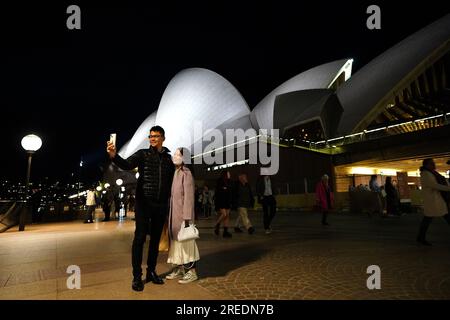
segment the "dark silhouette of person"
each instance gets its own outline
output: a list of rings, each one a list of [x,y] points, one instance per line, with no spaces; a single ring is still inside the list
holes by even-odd
[[[322,213],[322,225],[329,226],[329,224],[327,220],[328,214],[334,207],[334,195],[330,187],[329,182],[329,176],[326,174],[324,174],[319,182],[317,183],[315,191],[316,195],[316,201]]]
[[[386,206],[387,214],[390,215],[400,215],[399,210],[399,197],[397,189],[395,187],[392,182],[392,177],[388,176],[389,177],[386,177],[385,185],[386,199]]]
[[[105,194],[103,195],[102,200],[102,208],[104,212],[105,217],[103,221],[110,221],[111,207],[114,200],[114,196],[111,189],[107,189]]]
[[[274,196],[275,194],[275,189],[271,178],[267,175],[262,175],[258,178],[256,191],[257,189],[258,203],[262,204],[264,217],[264,223],[265,233],[269,234],[272,232],[271,225],[273,219],[276,213],[276,200]]]
[[[220,230],[220,226],[223,221],[223,238],[231,238],[232,234],[228,231],[230,215],[230,212],[232,205],[233,188],[231,180],[231,175],[229,171],[223,170],[221,176],[217,181],[215,199],[216,203],[216,207],[220,214],[218,218],[214,229],[214,233],[219,236]]]

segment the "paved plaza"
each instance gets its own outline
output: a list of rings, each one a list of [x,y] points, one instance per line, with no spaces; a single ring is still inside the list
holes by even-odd
[[[321,226],[319,213],[287,211],[278,213],[273,224],[274,233],[267,235],[262,230],[261,212],[251,212],[250,217],[257,229],[254,235],[233,233],[232,240],[213,235],[214,219],[198,221],[201,237],[198,243],[201,259],[197,269],[201,280],[183,286],[170,279],[162,286],[147,284],[143,292],[131,291],[131,246],[135,222],[129,218],[123,222],[114,221],[84,224],[79,221],[28,225],[25,232],[18,232],[17,226],[0,235],[0,299],[162,299],[167,300],[258,299],[450,299],[450,227],[441,219],[436,219],[430,227],[428,240],[434,244],[431,248],[416,245],[415,238],[421,215],[411,214],[398,218],[369,217],[361,215],[337,214],[330,215],[330,227]],[[381,270],[381,290],[369,290],[366,285],[368,276],[367,267],[371,265],[378,265]],[[81,289],[68,289],[66,283],[69,276],[66,272],[68,265],[78,265],[81,270]],[[168,273],[171,267],[165,263],[167,256],[165,252],[160,254],[157,269],[158,273]]]

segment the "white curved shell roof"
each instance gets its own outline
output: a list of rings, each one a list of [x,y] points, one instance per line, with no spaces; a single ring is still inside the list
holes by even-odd
[[[417,32],[383,53],[366,65],[353,75],[351,79],[341,86],[337,91],[338,97],[344,110],[338,129],[338,135],[344,135],[353,132],[372,108],[384,97],[403,79],[430,55],[435,50],[450,40],[450,14],[447,15]]]
[[[166,139],[164,145],[172,151],[181,146],[189,148],[197,141],[199,137],[194,138],[194,127],[201,125],[204,134],[210,129],[214,129],[227,122],[249,115],[250,111],[248,106],[243,97],[233,85],[220,75],[210,70],[199,68],[190,68],[182,71],[175,75],[168,85],[162,97],[157,113],[155,124],[164,127],[166,134]]]
[[[252,124],[257,129],[273,129],[274,105],[275,99],[277,95],[283,94],[294,91],[313,89],[322,89],[329,88],[336,78],[343,72],[345,72],[345,81],[351,76],[352,59],[343,59],[318,66],[301,73],[285,82],[279,86],[264,98],[253,110],[251,116]]]

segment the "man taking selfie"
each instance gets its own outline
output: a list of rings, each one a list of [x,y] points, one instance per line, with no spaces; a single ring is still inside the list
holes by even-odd
[[[159,126],[155,126],[150,129],[150,133],[149,137],[150,145],[149,149],[141,149],[126,159],[124,159],[117,154],[116,147],[112,142],[107,142],[107,152],[114,163],[120,168],[124,170],[131,170],[138,167],[139,177],[137,182],[135,212],[136,228],[132,248],[132,260],[133,274],[132,289],[136,291],[141,291],[145,288],[142,279],[142,269],[143,249],[146,239],[147,234],[150,234],[150,241],[147,264],[146,282],[152,282],[155,284],[164,284],[163,280],[156,273],[156,267],[159,243],[162,231],[168,212],[168,208],[172,181],[175,169],[168,149],[162,146],[165,139],[165,133],[163,128]]]

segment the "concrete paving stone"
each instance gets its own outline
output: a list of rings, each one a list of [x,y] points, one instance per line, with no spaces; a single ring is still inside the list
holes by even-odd
[[[239,235],[229,239],[216,238],[211,234],[213,221],[199,220],[200,230],[211,231],[198,241],[201,259],[198,269],[201,280],[183,287],[202,289],[197,294],[208,299],[228,298],[234,299],[357,299],[450,299],[450,278],[447,273],[450,268],[450,242],[447,226],[433,225],[429,238],[435,245],[431,248],[424,248],[416,245],[414,241],[421,215],[408,215],[394,222],[384,221],[351,215],[330,215],[331,228],[323,229],[317,222],[317,216],[306,213],[279,212],[274,220],[275,232],[268,237],[258,233],[251,237]],[[33,225],[23,234],[12,229],[0,235],[0,286],[17,289],[9,292],[0,291],[0,299],[14,295],[18,299],[34,296],[42,298],[75,299],[157,299],[170,296],[170,299],[183,299],[183,290],[176,286],[175,282],[167,283],[160,289],[146,286],[144,295],[136,294],[130,290],[131,277],[130,258],[134,226],[133,221],[126,221],[119,226],[116,222],[85,225],[76,222]],[[69,290],[65,287],[65,268],[70,264],[78,264],[82,270],[83,293]],[[374,293],[365,287],[367,278],[366,267],[377,263],[382,269],[382,289]],[[157,272],[169,271],[170,267],[166,265],[167,253],[161,253],[158,262]],[[36,287],[31,295],[23,292],[24,286]],[[252,221],[256,226],[261,225],[260,214]],[[46,290],[51,287],[43,285],[47,280],[52,281],[52,292]]]

